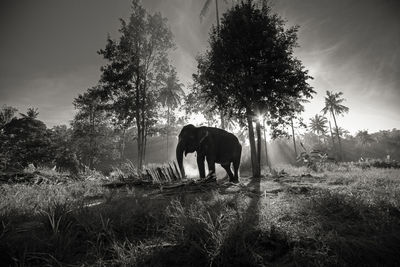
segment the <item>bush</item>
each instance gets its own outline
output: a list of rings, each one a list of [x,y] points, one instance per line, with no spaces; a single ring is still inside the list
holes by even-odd
[[[1,146],[2,150],[7,152],[7,168],[22,168],[28,166],[28,164],[32,163],[36,166],[50,163],[52,161],[51,156],[51,144],[49,132],[48,132],[44,123],[38,120],[27,117],[18,119],[14,119],[3,127],[3,142]]]
[[[392,168],[399,169],[400,167],[400,162],[394,160],[390,160],[372,159],[367,159],[365,160],[360,160],[359,162],[355,163],[355,165],[364,169],[372,167],[379,168]]]

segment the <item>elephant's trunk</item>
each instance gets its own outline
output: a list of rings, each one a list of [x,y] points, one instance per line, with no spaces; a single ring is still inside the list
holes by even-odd
[[[176,148],[176,157],[181,174],[182,178],[185,178],[185,173],[183,165],[183,159],[184,147],[182,141],[180,140]]]

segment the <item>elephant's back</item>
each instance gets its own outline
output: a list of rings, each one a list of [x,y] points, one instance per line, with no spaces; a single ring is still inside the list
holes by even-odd
[[[232,148],[232,149],[236,149],[238,147],[242,148],[241,147],[240,143],[237,137],[233,134],[229,132],[222,129],[212,127],[208,127],[211,134],[216,144],[216,146],[222,145],[223,146],[228,146]]]

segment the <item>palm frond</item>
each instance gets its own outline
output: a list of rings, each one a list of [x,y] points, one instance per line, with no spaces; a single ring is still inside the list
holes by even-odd
[[[342,92],[338,92],[336,93],[328,91],[326,91],[325,103],[325,107],[321,111],[325,114],[329,112],[334,113],[338,115],[349,112],[349,108],[341,104],[345,99],[341,98],[343,94]]]
[[[312,118],[310,120],[310,127],[312,131],[318,134],[320,133],[325,134],[327,130],[327,128],[326,123],[327,125],[327,119],[323,116],[317,114]]]
[[[213,0],[206,0],[200,13],[200,21],[202,22],[203,19],[206,15],[209,9],[210,5],[212,1]]]

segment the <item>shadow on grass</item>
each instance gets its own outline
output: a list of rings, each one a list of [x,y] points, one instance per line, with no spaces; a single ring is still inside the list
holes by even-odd
[[[240,192],[223,192],[233,197],[226,200],[216,200],[209,205],[205,204],[199,204],[187,209],[179,205],[172,210],[173,223],[174,227],[169,229],[174,241],[178,241],[176,246],[154,250],[141,264],[148,266],[260,266],[273,264],[281,260],[289,252],[289,246],[285,237],[274,228],[267,231],[259,228],[260,216],[260,178],[251,180]],[[250,199],[243,196],[243,191],[252,192]]]
[[[293,201],[293,210],[279,212],[277,223],[267,222],[270,228],[260,227],[265,219],[260,213],[263,208],[260,179],[252,179],[247,185],[235,192],[219,194],[218,190],[197,194],[181,194],[160,199],[152,199],[144,195],[110,196],[106,202],[92,207],[84,207],[82,203],[55,203],[39,214],[30,216],[11,211],[0,219],[0,261],[6,265],[49,266],[65,265],[134,266],[293,266],[372,266],[392,266],[400,264],[399,256],[400,248],[400,209],[389,201],[369,201],[357,195],[335,193],[328,190],[310,191],[305,192],[284,190],[285,197]]]
[[[151,240],[151,244],[163,239],[166,227],[169,223],[169,219],[166,215],[166,211],[171,202],[172,198],[162,199],[150,199],[142,194],[132,196],[116,197],[108,196],[106,202],[87,207],[84,202],[68,203],[53,203],[38,213],[22,214],[17,210],[9,212],[0,216],[0,261],[2,266],[61,266],[85,263],[91,265],[114,265],[134,263],[136,255],[132,254],[141,244]],[[201,194],[201,198],[184,194],[177,195],[173,198],[187,206],[196,201],[207,201],[211,198],[211,194]],[[126,259],[121,259],[127,252],[130,256]]]
[[[298,197],[292,194],[293,198],[291,203],[292,209],[282,214],[279,221],[284,227],[289,236],[295,237],[292,253],[293,261],[299,266],[400,266],[400,213],[398,208],[389,202],[366,199],[365,196],[347,192],[334,192],[327,189],[319,189],[311,195]]]

